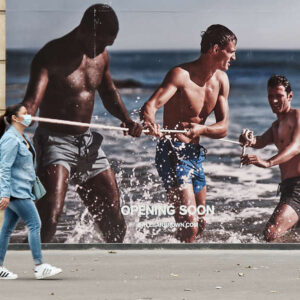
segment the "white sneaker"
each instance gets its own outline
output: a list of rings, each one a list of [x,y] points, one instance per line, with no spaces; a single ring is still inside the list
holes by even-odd
[[[46,278],[51,277],[58,274],[62,272],[62,269],[54,267],[49,264],[45,263],[35,267],[34,271],[36,280],[37,279],[42,279]]]
[[[4,267],[0,267],[0,280],[3,279],[9,280],[12,279],[17,279],[18,277],[18,275],[11,272],[7,269]]]

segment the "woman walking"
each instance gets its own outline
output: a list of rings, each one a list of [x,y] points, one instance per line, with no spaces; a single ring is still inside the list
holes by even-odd
[[[20,104],[7,107],[4,117],[10,125],[8,129],[0,139],[0,209],[5,210],[4,215],[4,219],[0,234],[0,279],[16,279],[18,276],[4,267],[3,264],[9,242],[10,236],[14,230],[20,217],[29,229],[28,239],[35,266],[34,272],[36,279],[41,279],[56,275],[63,271],[60,269],[43,262],[41,247],[40,233],[41,223],[36,207],[33,201],[35,197],[32,192],[33,183],[36,179],[35,168],[36,154],[32,144],[23,132],[25,128],[29,126],[32,120],[25,107]]]

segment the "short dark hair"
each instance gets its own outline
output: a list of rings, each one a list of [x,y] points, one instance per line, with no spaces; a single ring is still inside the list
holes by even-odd
[[[15,115],[16,117],[21,108],[21,107],[25,106],[21,103],[18,104],[12,105],[7,107],[4,115],[6,121],[10,124],[12,123],[12,116]]]
[[[201,49],[201,53],[207,53],[209,49],[210,49],[215,45],[217,44],[221,49],[225,48],[229,42],[233,41],[237,42],[237,38],[236,36],[231,30],[224,26],[219,24],[215,24],[210,26],[205,30],[207,31],[202,32]]]
[[[86,28],[92,32],[95,30],[111,35],[116,35],[119,29],[119,25],[117,16],[113,9],[109,5],[103,4],[96,4],[89,7],[85,12],[82,18],[80,25],[81,26]]]
[[[285,89],[288,95],[292,90],[290,83],[286,77],[282,75],[272,75],[269,79],[267,84],[267,88],[268,87],[274,88],[280,85],[282,85]]]

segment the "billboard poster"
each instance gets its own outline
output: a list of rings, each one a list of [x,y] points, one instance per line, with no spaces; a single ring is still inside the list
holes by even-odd
[[[297,186],[300,173],[300,159],[296,150],[297,130],[297,110],[299,106],[300,84],[299,80],[300,42],[295,38],[299,24],[300,3],[290,0],[288,5],[280,1],[245,1],[167,0],[161,1],[119,0],[103,1],[101,5],[89,0],[27,0],[21,1],[11,0],[6,2],[6,105],[23,102],[30,114],[51,120],[39,119],[27,131],[37,150],[38,174],[48,193],[36,203],[42,222],[42,241],[48,243],[258,243],[274,241],[281,243],[298,243],[300,230],[297,226],[300,205]],[[269,78],[274,74],[285,75],[292,87],[292,93],[280,82],[282,97],[278,100],[277,84],[266,89]],[[248,142],[260,149],[247,148],[243,166],[239,165],[242,148],[239,144],[239,137],[244,128],[249,128]],[[10,239],[14,244],[26,241],[27,230],[21,221]],[[288,121],[284,119],[282,110],[291,106]],[[161,136],[161,128],[180,131],[176,133],[166,132]],[[141,116],[148,132],[141,133]],[[277,194],[278,184],[283,181],[281,195]],[[278,212],[270,219],[276,208]],[[129,132],[120,129],[129,127]]]

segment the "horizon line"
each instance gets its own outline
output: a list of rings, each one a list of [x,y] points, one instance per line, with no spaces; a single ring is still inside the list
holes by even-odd
[[[149,48],[150,49],[109,49],[106,51],[111,52],[134,52],[138,51],[143,52],[154,52],[173,51],[199,51],[200,53],[200,49],[196,48],[177,48],[173,49],[163,48],[157,48],[153,49]],[[243,48],[245,47],[237,49],[237,52],[242,51],[300,51],[300,48]],[[6,47],[6,51],[26,50],[27,51],[36,51],[42,49],[42,47],[23,47],[25,48],[17,47]]]

